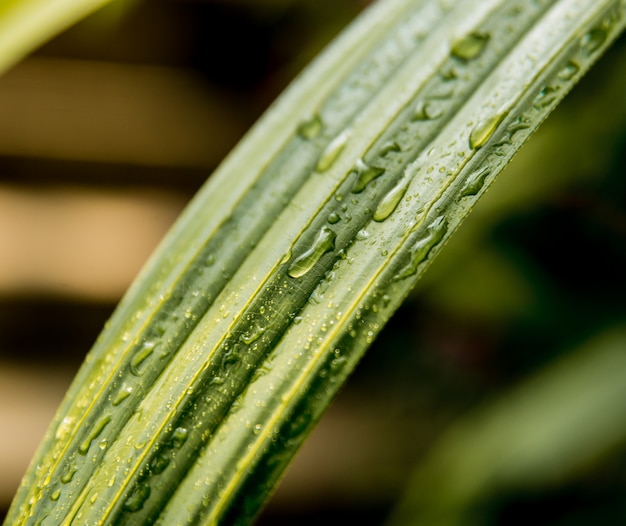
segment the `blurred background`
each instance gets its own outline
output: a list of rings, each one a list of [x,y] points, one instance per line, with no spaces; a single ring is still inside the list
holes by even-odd
[[[626,39],[621,39],[557,110],[502,175],[381,335],[302,450],[259,522],[265,524],[343,523],[347,518],[374,525],[390,520],[396,524],[574,525],[626,523],[626,95]],[[123,292],[183,207],[224,156],[296,74],[369,2],[362,0],[135,0],[112,4],[58,36],[0,78],[0,520],[4,515],[21,477],[71,379]]]

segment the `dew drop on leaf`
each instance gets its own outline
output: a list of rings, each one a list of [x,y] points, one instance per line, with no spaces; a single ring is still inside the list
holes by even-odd
[[[597,51],[604,43],[607,37],[607,33],[605,29],[601,27],[598,27],[591,30],[582,37],[581,44],[582,51],[587,55],[591,55]]]
[[[451,49],[451,53],[454,57],[464,61],[469,61],[475,58],[482,53],[488,42],[490,37],[489,35],[476,32],[471,32],[463,38],[454,42]]]
[[[345,130],[331,141],[321,155],[316,166],[316,171],[321,172],[327,171],[336,161],[345,147],[350,137],[350,131]]]
[[[536,109],[540,110],[549,106],[556,98],[558,94],[557,90],[551,86],[547,86],[538,94],[533,103],[533,105]]]
[[[130,362],[130,368],[132,375],[139,376],[143,373],[138,369],[153,352],[155,346],[154,342],[146,342],[133,356]]]
[[[393,281],[406,278],[415,274],[420,264],[425,261],[432,248],[441,242],[447,230],[447,224],[443,216],[438,216],[427,228],[425,234],[415,243],[410,252],[410,259],[406,266],[397,273]]]
[[[477,149],[483,146],[493,134],[504,117],[506,113],[498,113],[487,118],[477,124],[471,131],[469,139],[469,145],[471,149]]]
[[[297,131],[298,135],[305,139],[310,140],[318,136],[321,132],[323,128],[323,124],[320,115],[316,114],[304,121],[298,126]]]
[[[91,431],[85,439],[78,448],[78,452],[83,455],[87,453],[90,447],[92,442],[99,436],[111,420],[110,415],[106,415],[101,418],[94,425]]]
[[[139,511],[143,506],[145,502],[148,498],[151,492],[150,486],[144,483],[135,485],[130,494],[124,503],[123,508],[128,511],[132,512]]]
[[[385,169],[367,164],[362,160],[358,160],[354,169],[353,172],[357,174],[357,179],[354,184],[352,190],[353,193],[361,193],[371,181],[380,176],[385,172]]]
[[[570,80],[579,72],[580,68],[576,63],[572,61],[568,61],[558,74],[558,77],[562,80],[566,81]]]
[[[484,184],[485,178],[489,175],[490,171],[488,167],[484,167],[477,170],[469,175],[461,191],[460,196],[463,197],[474,195],[478,193]]]
[[[171,438],[173,447],[178,449],[184,444],[187,439],[188,435],[188,429],[181,427],[177,427],[174,431]]]
[[[380,222],[385,220],[391,215],[398,205],[408,188],[410,181],[409,179],[403,179],[383,197],[375,211],[373,217],[374,220]]]
[[[341,218],[340,217],[336,212],[331,212],[328,217],[328,222],[331,224],[335,224],[339,222]]]
[[[421,101],[417,103],[412,119],[413,121],[424,120],[433,120],[438,118],[442,116],[443,112],[441,110],[437,110],[432,102],[425,101]]]
[[[76,466],[70,466],[66,471],[60,478],[61,483],[66,484],[70,483],[72,480],[77,470]]]
[[[320,231],[310,247],[303,253],[293,261],[288,270],[288,275],[294,278],[298,278],[304,276],[319,260],[324,254],[334,249],[334,244],[336,237],[336,233],[325,225]]]

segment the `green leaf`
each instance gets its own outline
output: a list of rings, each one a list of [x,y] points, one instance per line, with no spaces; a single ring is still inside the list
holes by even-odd
[[[626,2],[610,0],[468,0],[464,2],[389,0],[373,5],[288,89],[219,168],[189,206],[124,298],[79,372],[25,478],[8,516],[8,524],[245,524],[256,515],[295,452],[374,338],[512,155],[623,28]]]
[[[5,71],[46,40],[69,26],[84,16],[109,2],[109,0],[4,0],[0,5],[0,73]]]

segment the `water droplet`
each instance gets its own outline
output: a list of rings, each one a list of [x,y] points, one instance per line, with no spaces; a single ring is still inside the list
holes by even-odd
[[[184,444],[188,437],[188,429],[181,427],[177,427],[174,431],[172,435],[172,443],[173,447],[178,449]]]
[[[493,134],[507,113],[504,112],[493,115],[482,121],[474,127],[470,134],[469,141],[469,145],[471,149],[477,149],[483,146]]]
[[[441,110],[437,110],[432,102],[424,101],[419,101],[416,106],[411,120],[431,120],[436,119],[442,116],[443,112]]]
[[[105,415],[94,425],[91,431],[85,439],[78,448],[78,452],[83,455],[87,453],[90,447],[93,440],[99,436],[111,420],[110,415]]]
[[[427,231],[423,237],[417,241],[411,250],[409,263],[394,277],[394,280],[400,280],[415,274],[420,264],[426,259],[432,248],[438,244],[443,238],[447,229],[447,224],[443,216],[439,216],[427,227]]]
[[[226,380],[222,377],[220,376],[217,376],[213,377],[210,383],[210,384],[215,385],[222,385],[225,381]]]
[[[411,179],[403,179],[383,197],[375,211],[373,217],[374,220],[380,222],[388,218],[396,208],[407,190]]]
[[[336,212],[331,212],[328,217],[328,222],[331,224],[335,224],[339,222],[341,218],[340,217]]]
[[[130,368],[132,375],[139,376],[143,373],[138,369],[153,352],[155,347],[155,342],[148,341],[134,354],[130,362]]]
[[[329,169],[335,162],[345,147],[350,137],[350,133],[349,130],[345,130],[331,141],[321,155],[316,166],[316,171],[323,172]]]
[[[56,489],[50,496],[50,500],[53,501],[57,501],[60,497],[61,492],[60,489]]]
[[[240,339],[244,344],[249,345],[260,338],[264,332],[266,328],[256,325],[250,330],[240,336]]]
[[[309,140],[314,138],[318,136],[321,132],[323,128],[323,124],[321,119],[318,114],[314,114],[314,115],[302,122],[297,129],[297,133],[303,138]]]
[[[582,37],[581,42],[581,47],[583,52],[587,55],[591,55],[599,49],[604,43],[608,35],[606,30],[602,27],[596,27],[591,30]]]
[[[55,438],[58,440],[63,440],[67,435],[70,431],[75,419],[72,417],[65,416],[56,431]]]
[[[389,141],[382,145],[382,146],[378,155],[381,157],[386,157],[389,153],[394,152],[398,152],[402,151],[400,146],[397,142],[393,141]]]
[[[131,512],[139,511],[143,506],[145,502],[150,495],[151,491],[150,486],[144,483],[142,484],[136,484],[131,491],[123,506],[124,509]]]
[[[460,196],[463,197],[469,196],[477,194],[484,184],[486,178],[490,172],[489,168],[486,166],[469,175],[462,189],[461,188]]]
[[[279,265],[281,265],[287,263],[291,258],[292,254],[290,249],[284,254],[279,263]]]
[[[64,474],[60,477],[60,481],[64,484],[67,484],[71,482],[77,470],[76,466],[73,465],[69,467],[68,468]]]
[[[150,472],[153,474],[160,474],[166,469],[169,464],[171,460],[168,450],[160,453],[153,458],[150,463]]]
[[[116,478],[116,477],[114,474],[107,482],[107,487],[111,488],[115,484]]]
[[[343,367],[347,362],[348,361],[346,357],[341,356],[332,360],[330,366],[331,371],[333,374],[337,374]]]
[[[133,387],[123,383],[122,387],[115,397],[112,402],[112,406],[117,406],[131,395],[133,391]]]
[[[572,79],[580,70],[579,66],[574,62],[570,60],[565,65],[558,74],[558,76],[561,80],[568,81]]]
[[[385,169],[378,167],[369,165],[359,159],[356,164],[355,168],[353,170],[357,175],[357,179],[354,184],[352,190],[353,193],[361,193],[371,181],[380,176],[385,172]]]
[[[549,86],[547,86],[538,94],[533,103],[534,107],[539,110],[543,109],[547,107],[554,102],[558,95],[558,92],[556,88]]]
[[[490,37],[489,35],[475,32],[471,32],[463,38],[454,42],[451,49],[451,54],[460,60],[467,61],[474,59],[483,51],[487,44]]]
[[[324,225],[318,234],[311,247],[294,260],[288,270],[288,275],[294,278],[298,278],[304,276],[319,260],[325,253],[334,250],[334,245],[336,237],[336,233]]]
[[[451,67],[446,68],[448,69],[444,69],[440,70],[439,75],[444,82],[449,82],[457,79],[458,75],[456,71]]]
[[[370,236],[369,232],[363,228],[356,233],[355,239],[360,241],[368,239]]]

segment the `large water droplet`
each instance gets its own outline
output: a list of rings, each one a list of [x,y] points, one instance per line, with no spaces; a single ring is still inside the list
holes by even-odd
[[[574,62],[570,60],[565,65],[558,74],[558,76],[561,80],[568,81],[572,79],[580,70],[579,66]]]
[[[470,148],[475,149],[482,147],[493,134],[507,113],[498,113],[487,118],[477,124],[471,131],[469,139],[469,144]]]
[[[113,406],[117,406],[121,403],[131,395],[133,391],[133,387],[126,384],[123,385],[113,400],[112,403]]]
[[[431,120],[436,119],[442,116],[443,112],[435,107],[434,102],[424,101],[419,101],[416,106],[411,120]]]
[[[469,175],[462,189],[461,188],[460,196],[463,197],[469,196],[477,194],[484,184],[486,178],[490,172],[489,168],[485,166]]]
[[[61,483],[66,484],[70,483],[72,480],[77,470],[77,466],[70,466],[66,471],[60,478]]]
[[[290,266],[288,270],[288,275],[294,278],[298,278],[304,276],[319,260],[325,253],[333,250],[336,237],[336,233],[326,226],[323,226],[310,247],[298,257],[294,261]]]
[[[341,218],[340,217],[336,212],[331,212],[328,217],[328,222],[331,224],[335,224],[339,222]]]
[[[64,440],[67,435],[70,431],[75,421],[75,418],[66,416],[62,420],[55,434],[55,438],[58,440]]]
[[[464,61],[472,60],[482,53],[489,40],[490,35],[476,32],[471,32],[463,38],[454,42],[451,48],[451,52],[452,56]]]
[[[303,138],[309,140],[314,138],[318,136],[321,132],[323,128],[323,124],[321,119],[319,115],[315,114],[308,119],[302,122],[298,128],[297,133]]]
[[[606,31],[603,27],[594,28],[584,35],[581,40],[581,47],[583,52],[588,55],[591,55],[597,51],[604,43],[608,35]]]
[[[380,222],[386,220],[396,208],[407,190],[410,182],[408,178],[402,180],[385,195],[380,202],[373,215],[373,220]]]
[[[349,130],[345,130],[331,141],[321,155],[316,166],[316,171],[323,172],[329,169],[335,162],[345,147],[350,137],[350,133]]]
[[[393,278],[397,280],[403,279],[415,274],[420,264],[426,259],[432,248],[438,244],[443,238],[447,229],[447,224],[443,216],[439,216],[427,227],[427,231],[423,237],[417,241],[411,250],[409,263]]]
[[[134,486],[130,494],[124,503],[123,506],[124,509],[131,512],[139,511],[143,506],[145,502],[148,498],[150,496],[151,490],[150,486],[144,483],[139,483]]]
[[[539,93],[533,102],[533,106],[537,109],[540,110],[545,108],[552,104],[556,99],[558,95],[558,92],[556,88],[549,86],[547,86]]]
[[[279,264],[280,265],[287,263],[291,258],[292,254],[291,253],[291,249],[289,249],[283,256],[280,261]]]
[[[130,367],[131,373],[137,376],[141,375],[139,368],[144,361],[154,352],[155,342],[148,341],[134,354],[130,362]]]
[[[92,443],[102,432],[111,420],[110,415],[105,415],[94,425],[91,431],[78,448],[78,452],[83,455],[87,453]]]
[[[171,461],[169,450],[165,450],[158,454],[151,460],[150,465],[150,472],[153,474],[159,474],[163,472],[167,467]]]
[[[171,438],[173,447],[178,449],[184,444],[188,437],[188,429],[181,427],[177,427],[174,431]]]
[[[256,324],[254,327],[240,336],[240,339],[244,344],[249,345],[260,338],[265,331],[265,327],[260,326]]]
[[[357,174],[357,178],[353,186],[352,191],[354,193],[361,193],[371,181],[380,176],[385,172],[384,168],[369,165],[359,158],[353,171]]]
[[[400,146],[397,142],[393,141],[389,141],[385,143],[384,143],[381,148],[378,154],[380,157],[384,157],[388,155],[389,153],[394,152],[398,152],[402,151]]]

